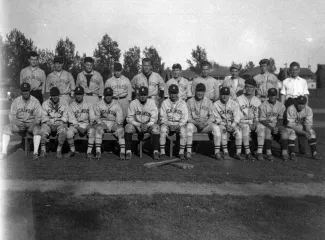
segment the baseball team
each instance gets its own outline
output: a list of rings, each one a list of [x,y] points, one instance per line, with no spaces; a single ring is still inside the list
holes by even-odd
[[[47,76],[38,66],[38,56],[36,52],[30,52],[29,58],[30,66],[22,70],[20,75],[21,95],[12,102],[9,118],[10,122],[3,128],[1,160],[7,156],[7,150],[11,135],[24,132],[32,133],[34,149],[33,159],[43,158],[47,157],[46,144],[50,135],[57,135],[58,145],[56,152],[57,158],[71,157],[75,156],[74,136],[77,134],[88,137],[87,157],[100,159],[103,134],[107,132],[113,133],[118,139],[121,160],[131,160],[132,134],[137,133],[150,133],[154,160],[166,159],[165,146],[167,136],[175,133],[179,135],[179,159],[191,159],[193,138],[194,133],[207,133],[213,136],[215,158],[219,160],[233,157],[239,160],[274,160],[271,150],[272,140],[281,142],[282,159],[297,161],[294,149],[297,135],[304,135],[308,140],[313,159],[321,160],[316,150],[316,135],[313,129],[313,111],[308,105],[308,97],[309,93],[306,80],[299,77],[300,64],[294,61],[290,65],[291,76],[282,82],[273,74],[269,72],[269,59],[263,59],[259,62],[261,73],[251,79],[245,80],[239,77],[240,67],[235,64],[230,67],[231,76],[226,78],[222,84],[209,75],[211,66],[209,62],[202,62],[201,67],[202,74],[191,82],[181,76],[182,68],[180,64],[172,65],[173,77],[165,83],[160,75],[152,71],[152,60],[146,57],[142,61],[142,71],[130,80],[122,75],[123,69],[120,63],[114,63],[113,75],[105,83],[100,73],[94,70],[94,60],[90,57],[84,58],[84,70],[78,74],[76,82],[71,74],[63,69],[64,59],[58,55],[54,59],[54,71]],[[230,138],[235,139],[236,153],[229,154],[227,144]],[[257,153],[251,153],[250,143],[251,138],[257,138]],[[69,144],[70,151],[62,156],[62,147],[66,139]],[[96,155],[91,154],[95,144]],[[266,155],[262,154],[265,147]]]

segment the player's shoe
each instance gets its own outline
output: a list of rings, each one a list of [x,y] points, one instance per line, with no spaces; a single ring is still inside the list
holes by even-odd
[[[57,152],[56,155],[56,156],[58,159],[62,159],[62,153],[61,152]]]
[[[246,154],[245,158],[246,156],[246,160],[250,161],[254,161],[256,159],[251,155],[253,154],[250,153]]]
[[[101,158],[101,153],[99,152],[97,152],[95,158],[98,160],[102,159]]]
[[[92,160],[93,156],[92,153],[87,153],[86,156],[89,160]]]
[[[262,153],[258,153],[256,159],[259,161],[263,161],[264,159],[264,157]],[[271,154],[271,156],[272,156],[272,155]]]
[[[283,154],[282,157],[283,161],[288,161],[289,159],[289,155],[287,154]]]
[[[154,160],[158,161],[160,158],[159,152],[157,151],[153,153],[153,156]]]
[[[179,154],[179,159],[182,160],[186,160],[185,156],[183,155],[185,154]]]
[[[290,160],[294,161],[295,162],[299,161],[298,160],[298,159],[295,153],[291,153],[290,156]]]
[[[68,153],[64,155],[64,158],[70,158],[74,156],[75,156],[75,152],[69,151]]]
[[[187,152],[186,154],[186,158],[187,160],[191,160],[191,152]]]
[[[222,157],[220,153],[216,153],[215,156],[216,160],[221,160],[222,158]]]
[[[312,158],[315,160],[319,160],[317,161],[321,160],[321,157],[316,153],[318,152],[314,152],[312,155]]]
[[[39,158],[38,153],[35,154],[34,152],[33,156],[33,160],[38,160]]]
[[[162,160],[166,160],[171,159],[165,154],[160,154],[160,159]]]
[[[40,157],[41,158],[45,158],[47,155],[45,151],[41,151],[39,158]]]
[[[266,158],[267,160],[272,162],[273,160],[274,162],[274,158],[273,155],[270,154],[266,156]]]
[[[4,153],[0,153],[0,160],[5,159],[7,156],[8,155]]]
[[[241,161],[245,161],[247,159],[239,153],[237,153],[234,155],[234,159],[235,158]]]
[[[223,159],[226,160],[230,160],[231,159],[228,152],[223,154]]]
[[[130,152],[125,153],[127,154],[121,153],[120,154],[120,160],[128,160],[128,161],[132,159],[132,153]]]

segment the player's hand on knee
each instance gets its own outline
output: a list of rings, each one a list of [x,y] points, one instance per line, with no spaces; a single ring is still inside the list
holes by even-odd
[[[310,132],[305,131],[305,135],[308,139],[312,137],[311,136]]]
[[[25,131],[26,129],[26,128],[23,124],[20,124],[16,126],[19,128],[19,131]]]
[[[232,133],[236,130],[235,129],[234,127],[230,125],[230,127],[229,125],[227,129],[228,131],[228,132]]]
[[[143,132],[146,132],[148,128],[148,125],[146,124],[141,124],[141,126],[140,127]]]
[[[22,125],[22,122],[17,119],[12,119],[10,123],[14,125],[18,125],[16,126]]]
[[[274,134],[278,134],[279,130],[277,127],[274,127],[272,130],[273,135]]]

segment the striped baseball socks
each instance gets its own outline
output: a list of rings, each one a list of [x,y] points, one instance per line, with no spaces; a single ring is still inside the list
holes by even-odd
[[[70,149],[71,152],[75,152],[75,150],[74,139],[72,138],[73,139],[69,139],[67,140],[69,145]]]
[[[185,146],[186,145],[180,145],[179,155],[180,154],[184,154]]]
[[[242,147],[242,139],[235,139],[236,149],[236,153],[239,154],[241,153]]]
[[[166,138],[161,136],[160,137],[160,153],[161,155],[165,155],[165,148]]]
[[[125,139],[120,139],[118,140],[120,147],[120,151],[121,153],[125,153]]]
[[[310,147],[310,148],[312,155],[315,151],[316,153],[316,138],[311,138],[313,139],[308,140]]]
[[[290,154],[295,152],[295,140],[290,140],[289,138],[288,143],[288,147]]]

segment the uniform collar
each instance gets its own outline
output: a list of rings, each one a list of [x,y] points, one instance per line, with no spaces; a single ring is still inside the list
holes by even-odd
[[[87,73],[84,69],[83,74],[86,75],[93,75],[94,74],[94,70],[93,70],[89,73]]]
[[[34,71],[38,69],[37,65],[35,68],[33,68],[30,66],[28,67],[32,70],[30,71]]]

